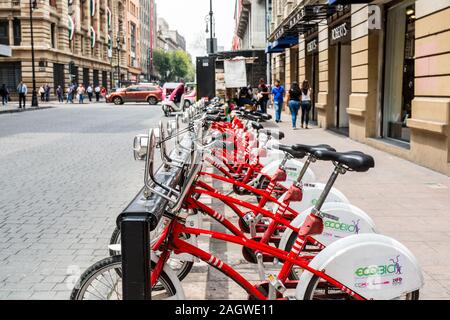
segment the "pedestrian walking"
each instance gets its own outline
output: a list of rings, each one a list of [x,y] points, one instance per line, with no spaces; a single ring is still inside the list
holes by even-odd
[[[270,91],[269,93],[269,88],[265,83],[264,79],[261,78],[258,87],[258,91],[259,95],[258,104],[262,113],[267,113],[267,106],[269,99]]]
[[[23,102],[23,109],[27,108],[26,107],[26,96],[28,92],[27,86],[21,81],[18,86],[17,89],[17,91],[19,95],[19,109],[21,109],[22,108],[22,104]]]
[[[285,90],[283,86],[281,86],[280,80],[275,80],[275,85],[272,89],[272,104],[274,105],[275,113],[275,120],[277,123],[282,122],[281,119],[281,113],[283,105]]]
[[[45,93],[45,101],[48,102],[50,101],[50,93],[51,89],[49,85],[47,84],[46,83],[44,87]]]
[[[308,80],[304,80],[302,84],[301,93],[302,91],[301,104],[302,113],[301,124],[301,125],[303,129],[305,123],[305,128],[308,129],[309,120],[309,116],[311,109],[311,96],[313,91],[310,85]]]
[[[77,90],[78,97],[79,101],[79,104],[84,104],[84,95],[86,91],[86,90],[82,84],[80,84]]]
[[[0,89],[0,95],[2,99],[2,105],[6,105],[8,102],[9,91],[6,86],[7,85],[3,84],[2,85]]]
[[[45,90],[44,86],[42,86],[38,89],[40,90],[38,91],[40,95],[41,101],[42,102],[46,101],[45,100]]]
[[[101,89],[99,85],[97,85],[94,90],[95,91],[96,101],[97,102],[99,102],[100,98]]]
[[[296,123],[297,125],[297,121],[298,113],[300,108],[302,92],[297,82],[293,82],[291,88],[288,93],[287,98],[288,103],[292,118],[292,126],[295,131],[297,128]]]
[[[62,103],[64,102],[63,91],[62,87],[59,84],[56,90],[57,98],[58,98],[58,102]]]
[[[86,90],[86,91],[88,95],[89,102],[92,102],[93,93],[93,89],[92,85],[89,84]]]

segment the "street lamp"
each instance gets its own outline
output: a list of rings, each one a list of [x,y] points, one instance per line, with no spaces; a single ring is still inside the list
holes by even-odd
[[[32,83],[33,81],[32,99],[31,106],[34,107],[39,107],[38,103],[36,85],[35,63],[35,61],[34,42],[33,25],[33,9],[34,9],[36,5],[36,1],[31,0],[29,1],[30,11],[30,21],[31,41],[32,65]]]
[[[117,36],[116,43],[117,41],[117,66],[118,84],[118,88],[122,87],[121,86],[120,79],[120,59],[121,41],[120,36]]]
[[[213,30],[213,26],[214,20],[213,13],[212,0],[210,0],[210,10],[209,14],[205,17],[206,25],[206,33],[210,32],[210,49],[211,53],[214,53],[214,45]],[[209,31],[208,28],[208,22],[209,24]]]

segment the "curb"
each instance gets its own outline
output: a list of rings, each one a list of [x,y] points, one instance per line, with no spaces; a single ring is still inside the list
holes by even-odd
[[[47,107],[30,107],[23,110],[16,108],[18,109],[4,110],[0,110],[0,114],[5,114],[18,113],[31,111],[35,111],[49,109],[54,108],[56,107],[45,106]]]

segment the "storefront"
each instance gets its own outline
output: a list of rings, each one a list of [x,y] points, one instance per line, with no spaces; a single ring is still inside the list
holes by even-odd
[[[411,138],[410,128],[407,127],[407,121],[412,117],[412,102],[414,98],[415,50],[415,0],[401,2],[392,6],[386,7],[386,21],[385,30],[386,37],[385,42],[384,91],[380,130],[383,138],[393,139],[409,143]]]
[[[313,90],[313,97],[312,102],[311,117],[313,124],[317,123],[317,116],[316,101],[318,100],[319,88],[319,51],[318,32],[316,27],[311,31],[305,34],[305,75],[304,79],[299,79],[300,86],[304,80],[308,80]]]
[[[333,21],[329,21],[329,59],[333,60],[330,80],[332,81],[333,111],[334,120],[331,128],[342,134],[349,135],[349,116],[347,112],[350,96],[352,92],[352,75],[351,26],[350,12],[345,13]]]

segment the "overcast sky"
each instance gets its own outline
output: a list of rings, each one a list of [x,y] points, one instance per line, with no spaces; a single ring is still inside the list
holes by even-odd
[[[163,17],[168,22],[171,29],[176,29],[179,33],[185,37],[187,44],[188,50],[194,58],[198,56],[206,55],[206,36],[205,32],[206,28],[205,18],[209,12],[209,0],[156,0],[158,17]],[[218,39],[218,45],[223,46],[225,50],[230,50],[231,48],[234,31],[234,16],[235,0],[213,0],[213,8],[216,24],[216,35]],[[201,48],[198,47],[202,44]]]

